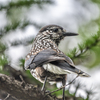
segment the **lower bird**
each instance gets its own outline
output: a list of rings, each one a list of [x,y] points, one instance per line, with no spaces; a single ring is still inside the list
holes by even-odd
[[[58,46],[61,40],[68,36],[75,36],[79,35],[77,33],[69,32],[68,32],[60,26],[56,25],[49,25],[44,27],[38,32],[38,33],[35,39],[34,40],[32,47],[30,51],[27,55],[25,61],[25,69],[30,70],[31,73],[33,77],[34,77],[38,80],[43,83],[42,91],[43,90],[44,90],[45,85],[46,81],[52,84],[54,83],[61,82],[64,87],[66,83],[67,75],[67,74],[71,73],[75,73],[79,75],[79,76],[88,77],[90,76],[86,73],[75,67],[75,66],[72,60],[61,51],[58,48]],[[65,87],[63,89],[63,100],[65,100]]]

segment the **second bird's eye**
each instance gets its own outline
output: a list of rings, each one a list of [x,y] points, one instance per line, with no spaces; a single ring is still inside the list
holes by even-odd
[[[57,32],[58,32],[58,28],[56,28],[52,31]]]

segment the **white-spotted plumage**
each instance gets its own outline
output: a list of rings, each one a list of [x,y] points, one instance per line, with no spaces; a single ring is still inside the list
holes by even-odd
[[[27,61],[27,60],[32,59],[30,60],[34,61],[35,56],[44,50],[49,49],[53,50],[58,53],[57,54],[56,56],[60,54],[61,56],[61,54],[64,55],[64,53],[58,49],[58,45],[63,38],[66,37],[63,35],[67,32],[61,27],[56,25],[51,25],[47,26],[41,29],[37,35],[34,41],[32,46],[31,51],[27,56],[26,60],[27,62],[28,63],[32,61]],[[45,79],[45,77],[43,77],[47,75],[48,74],[49,74],[48,77],[47,81],[51,83],[56,83],[54,82],[62,81],[65,76],[69,73],[73,73],[73,72],[77,74],[81,73],[80,76],[90,77],[89,76],[89,75],[76,68],[77,69],[76,73],[74,69],[68,70],[67,71],[68,67],[67,69],[68,66],[63,66],[67,68],[64,69],[60,68],[59,64],[57,67],[56,64],[47,63],[43,63],[39,65],[37,65],[35,69],[30,69],[32,75],[38,80],[43,83]],[[65,57],[66,60],[69,60],[65,62],[68,63],[69,63],[69,68],[71,64],[74,68],[74,65],[72,61],[69,57]],[[33,60],[31,57],[33,54]],[[26,64],[26,65],[30,65],[31,64]],[[72,33],[75,35],[77,34]],[[25,67],[29,68],[27,66]],[[42,74],[46,74],[44,75]],[[42,71],[39,71],[40,70]]]
[[[69,57],[65,56],[63,52],[58,49],[58,45],[62,39],[66,36],[70,36],[77,35],[76,33],[71,33],[70,35],[70,32],[66,32],[63,28],[57,25],[49,25],[44,27],[43,27],[39,32],[36,37],[33,43],[32,48],[30,52],[27,56],[25,60],[25,69],[30,69],[30,71],[33,76],[34,77],[41,82],[44,83],[44,81],[48,81],[50,83],[62,82],[63,86],[65,86],[66,82],[67,74],[69,73],[73,73],[73,72],[81,76],[88,77],[89,77],[89,75],[82,71],[74,67],[74,65],[72,61]],[[64,98],[64,94],[65,88],[63,88],[63,100],[65,100]],[[59,56],[59,60],[58,58]],[[45,80],[46,79],[48,80]]]
[[[44,36],[42,35],[44,34],[42,34],[38,36],[35,40],[32,46],[31,51],[32,51],[31,54],[33,55],[41,51],[42,50],[49,48],[51,48],[57,51],[57,52],[61,52],[58,48],[56,44],[51,40]],[[45,34],[44,35],[48,34],[46,33],[48,32],[44,32]]]
[[[40,80],[42,79],[40,78],[38,73],[37,73],[36,69],[33,70],[32,68],[31,71],[30,71],[33,77],[34,77],[42,83],[44,83],[44,80]]]

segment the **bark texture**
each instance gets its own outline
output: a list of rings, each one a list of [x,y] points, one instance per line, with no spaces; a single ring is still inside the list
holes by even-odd
[[[52,99],[48,96],[46,96],[39,90],[37,90],[39,89],[35,87],[31,84],[27,84],[23,82],[18,81],[13,78],[3,74],[0,74],[0,90],[3,90],[17,98],[19,100],[50,100]]]
[[[5,91],[5,92],[9,94],[5,96],[7,97],[8,95],[8,98],[6,99],[6,98],[2,100],[63,100],[61,99],[63,98],[56,98],[58,97],[51,95],[47,95],[46,97],[45,93],[41,92],[41,90],[33,85],[31,84],[27,84],[23,81],[24,82],[21,82],[17,80],[16,80],[13,78],[4,74],[0,74],[0,96],[2,91],[1,90]],[[83,98],[76,97],[78,98],[74,97],[67,97],[66,95],[65,100],[79,100]],[[4,92],[3,94],[5,94]]]

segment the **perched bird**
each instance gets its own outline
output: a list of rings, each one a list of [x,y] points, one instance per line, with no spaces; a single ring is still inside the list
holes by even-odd
[[[78,35],[78,34],[70,32],[66,32],[61,26],[55,25],[50,25],[46,26],[41,29],[40,30],[35,39],[32,46],[30,53],[27,54],[25,61],[25,69],[29,69],[33,77],[34,77],[41,82],[44,83],[42,89],[43,91],[44,89],[44,87],[47,80],[49,83],[53,83],[62,82],[63,86],[66,84],[67,74],[70,73],[75,73],[79,75],[80,76],[88,77],[90,76],[86,73],[75,67],[75,66],[72,60],[61,51],[58,48],[58,46],[61,40],[65,37],[70,36],[74,36]],[[64,95],[65,88],[63,88],[63,100],[64,100],[65,96]]]

